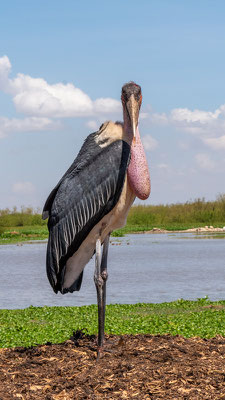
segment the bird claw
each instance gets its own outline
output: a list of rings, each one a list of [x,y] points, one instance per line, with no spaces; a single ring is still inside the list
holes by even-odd
[[[103,346],[98,346],[97,349],[97,360],[98,360],[102,357],[103,351]]]

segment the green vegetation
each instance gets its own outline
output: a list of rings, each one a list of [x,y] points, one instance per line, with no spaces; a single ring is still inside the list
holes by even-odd
[[[222,228],[225,224],[225,194],[219,196],[215,201],[208,202],[203,199],[198,199],[192,202],[186,202],[185,204],[155,205],[143,205],[133,206],[128,214],[127,225],[123,228],[113,233],[113,236],[123,236],[124,234],[151,230],[155,227],[168,230],[184,230],[190,228],[199,227],[207,225],[211,225]],[[30,240],[40,240],[47,239],[48,235],[47,223],[41,219],[40,210],[34,210],[31,208],[22,208],[20,212],[15,208],[12,210],[6,209],[0,211],[0,244],[13,243]]]
[[[2,231],[6,228],[13,227],[36,226],[46,226],[46,221],[42,220],[41,212],[39,209],[35,210],[31,207],[21,207],[20,211],[15,207],[14,206],[13,210],[7,209],[0,210],[0,228]]]
[[[198,199],[192,202],[181,203],[165,205],[155,205],[145,206],[141,205],[132,207],[128,216],[127,223],[128,230],[134,229],[139,230],[147,230],[143,227],[151,229],[154,227],[158,227],[162,229],[175,230],[179,230],[208,225],[213,225],[219,227],[223,227],[225,224],[225,194],[223,195],[219,195],[215,201],[207,202],[203,199]]]
[[[47,225],[46,221],[43,221],[41,215],[40,210],[35,210],[29,206],[28,208],[22,207],[19,212],[15,206],[13,210],[5,209],[0,211],[0,244],[5,244],[14,243],[31,240],[42,240],[48,238],[48,232]]]
[[[26,241],[43,240],[47,239],[48,237],[48,231],[46,223],[45,226],[30,226],[18,227],[18,226],[7,228],[1,231],[0,229],[0,244],[13,244],[22,242]]]
[[[225,335],[225,301],[211,302],[207,297],[196,301],[179,300],[175,302],[156,304],[145,304],[141,303],[133,305],[108,305],[106,312],[106,325],[105,329],[108,334],[161,334],[182,335],[185,337],[198,336],[206,338],[213,337],[216,335]],[[97,306],[91,305],[92,306],[74,307],[32,307],[22,310],[0,310],[0,347],[30,346],[49,342],[56,343],[62,342],[70,338],[75,330],[81,329],[90,334],[97,334]]]

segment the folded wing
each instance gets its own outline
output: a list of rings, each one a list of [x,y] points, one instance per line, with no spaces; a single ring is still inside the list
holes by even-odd
[[[95,140],[96,133],[88,136],[77,157],[74,162],[54,189],[49,196],[44,207],[43,214],[43,218],[49,217],[48,225],[49,231],[49,237],[47,253],[47,274],[50,282],[55,292],[62,291],[63,278],[67,261],[79,248],[81,244],[93,228],[105,215],[111,211],[118,201],[122,190],[126,173],[130,158],[130,146],[122,140],[118,140],[108,145],[100,147]],[[82,276],[81,276],[77,286],[75,285],[73,290],[79,290],[81,284]]]

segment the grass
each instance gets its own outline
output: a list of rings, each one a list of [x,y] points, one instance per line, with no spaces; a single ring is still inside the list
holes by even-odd
[[[140,205],[132,207],[129,214],[127,222],[128,226],[147,226],[151,227],[154,226],[174,230],[199,226],[212,225],[221,226],[225,224],[225,195],[219,195],[216,201],[207,202],[203,199],[198,199],[192,202],[181,203],[165,205],[149,205],[151,206]]]
[[[175,231],[184,231],[191,228],[204,227],[210,224],[202,223],[178,223],[147,225],[132,225],[128,222],[126,226],[113,232],[111,236],[122,237],[127,234],[136,233],[146,232],[151,230],[156,227],[162,230],[167,230],[172,232]],[[225,225],[225,221],[223,222],[219,222],[215,224],[214,223],[214,227],[223,228]]]
[[[14,244],[20,242],[29,241],[40,240],[44,240],[48,238],[48,232],[47,225],[43,226],[37,225],[38,226],[32,225],[34,226],[19,226],[5,227],[3,231],[1,232],[0,230],[0,244]]]
[[[141,205],[133,206],[130,211],[127,220],[127,225],[123,228],[113,232],[112,236],[123,236],[126,234],[146,231],[151,230],[155,227],[172,231],[181,230],[198,227],[203,227],[206,225],[212,225],[221,228],[225,226],[225,194],[218,196],[216,201],[207,202],[203,199],[198,199],[192,202],[181,203],[166,205]],[[23,207],[20,212],[15,208],[12,210],[6,209],[0,211],[0,244],[4,244],[15,243],[30,240],[42,240],[48,238],[47,222],[42,220],[40,210],[35,210]]]
[[[133,305],[108,305],[106,312],[106,324],[105,329],[108,334],[161,334],[182,335],[185,337],[197,336],[205,338],[213,337],[216,335],[225,335],[225,301],[212,302],[206,298],[195,301],[178,300],[174,302],[155,304],[147,304],[141,303]],[[90,306],[74,307],[32,307],[22,310],[0,310],[0,347],[30,346],[49,342],[56,343],[62,342],[70,338],[76,329],[82,329],[89,334],[97,334],[97,305]]]

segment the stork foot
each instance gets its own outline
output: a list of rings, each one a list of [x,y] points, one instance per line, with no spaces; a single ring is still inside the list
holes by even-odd
[[[115,352],[115,349],[111,348],[110,348],[107,346],[98,346],[97,349],[97,360],[98,360],[103,357],[104,354],[107,353],[111,353]]]
[[[118,353],[124,352],[126,348],[126,344],[123,337],[120,337],[118,340],[118,337],[114,337],[106,340],[104,339],[103,343],[101,346],[97,344],[97,360],[98,360],[103,357],[104,353]]]
[[[103,346],[98,346],[97,349],[97,359],[98,361],[101,357],[102,359],[103,351]]]

